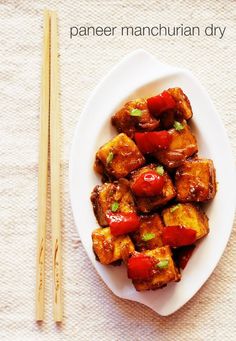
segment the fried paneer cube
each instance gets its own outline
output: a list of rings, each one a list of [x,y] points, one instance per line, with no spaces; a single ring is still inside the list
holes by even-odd
[[[115,237],[111,234],[109,226],[105,228],[99,228],[93,231],[92,236],[93,248],[94,252],[99,260],[103,264],[110,264],[115,262],[119,260],[123,260],[126,261],[130,254],[134,253],[134,246],[129,236],[124,235]]]
[[[165,226],[182,226],[186,228],[190,228],[196,231],[196,238],[199,239],[205,236],[209,231],[208,218],[204,212],[198,207],[192,204],[188,203],[183,204],[179,203],[163,210],[162,215]]]
[[[168,149],[155,152],[154,155],[157,159],[159,161],[167,167],[170,168],[174,168],[178,167],[189,157],[198,152],[198,148],[196,139],[186,121],[182,121],[181,125],[184,129],[178,130],[174,128],[168,130],[172,138],[171,142]]]
[[[147,100],[140,98],[127,102],[119,111],[115,113],[111,120],[112,124],[115,126],[119,133],[124,133],[133,139],[135,131],[151,131],[156,130],[159,126],[160,121],[151,115],[147,107]]]
[[[212,160],[206,159],[197,159],[193,160],[188,160],[183,163],[177,170],[175,177],[175,181],[177,193],[177,199],[182,202],[187,202],[191,201],[202,202],[212,199],[216,193],[216,184],[215,169]]]
[[[95,170],[101,173],[105,172],[108,175],[117,179],[127,176],[133,170],[138,168],[144,164],[145,160],[143,156],[134,142],[125,134],[121,133],[105,144],[101,147],[96,154],[95,166]]]
[[[182,90],[181,88],[177,87],[173,88],[170,88],[166,91],[173,97],[176,102],[176,109],[182,116],[185,120],[189,120],[193,115],[193,114],[190,102],[187,96]]]
[[[174,99],[176,103],[176,107],[173,109],[168,110],[161,115],[160,118],[160,129],[171,129],[173,126],[175,121],[181,122],[184,120],[182,119],[188,120],[191,118],[193,114],[190,102],[188,98],[184,93],[181,88],[175,87],[177,88],[171,88],[166,91],[174,98]]]
[[[136,212],[135,204],[129,185],[129,181],[126,179],[120,179],[112,183],[105,183],[99,186],[95,187],[91,195],[91,200],[93,207],[95,215],[100,226],[107,226],[108,224],[106,217],[106,213],[109,211],[124,212]]]
[[[161,237],[162,233],[163,227],[164,226],[161,218],[159,214],[155,214],[151,215],[146,215],[140,216],[140,228],[132,234],[132,239],[134,242],[135,246],[138,251],[149,250],[155,249],[156,247],[160,247],[163,245]]]
[[[171,179],[166,171],[165,170],[163,176],[165,180],[164,186],[160,195],[152,197],[142,197],[134,196],[137,207],[140,212],[144,213],[148,213],[164,205],[176,196],[176,192]],[[140,175],[148,171],[152,170],[152,171],[156,169],[158,165],[154,164],[150,164],[148,165],[143,167],[131,173],[130,185],[132,189],[132,185]]]
[[[172,258],[172,254],[171,250],[169,246],[165,246],[157,248],[152,250],[148,250],[143,252],[142,253],[153,258],[154,261],[156,261],[157,265],[165,262],[165,267],[161,268],[155,265],[155,270],[154,274],[151,279],[145,280],[133,280],[133,283],[137,291],[154,290],[162,287],[168,284],[167,283],[175,281],[175,282],[180,280],[181,276],[177,268],[176,267]]]

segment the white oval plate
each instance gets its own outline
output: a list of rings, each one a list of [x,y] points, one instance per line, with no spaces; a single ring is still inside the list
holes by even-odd
[[[235,204],[235,174],[233,160],[228,140],[222,123],[208,95],[199,82],[189,71],[162,64],[151,55],[143,50],[137,50],[124,58],[103,80],[96,88],[87,103],[80,118],[75,132],[70,159],[70,190],[72,207],[75,221],[82,243],[93,265],[108,287],[119,297],[143,303],[161,315],[166,316],[176,311],[188,301],[200,288],[208,278],[216,266],[226,246],[232,227]],[[182,274],[182,280],[178,283],[171,283],[166,287],[160,290],[147,292],[136,292],[131,282],[127,277],[125,267],[104,266],[96,261],[92,250],[91,233],[98,225],[94,216],[92,206],[90,202],[90,194],[95,185],[101,182],[100,177],[93,172],[93,164],[96,152],[99,147],[117,134],[110,122],[111,115],[125,102],[136,97],[147,97],[158,93],[165,89],[176,86],[181,87],[188,96],[192,105],[194,116],[191,121],[191,125],[196,135],[199,146],[199,155],[213,159],[216,170],[218,184],[218,191],[214,200],[206,206],[206,212],[209,218],[210,228],[210,234],[199,243],[187,267]]]

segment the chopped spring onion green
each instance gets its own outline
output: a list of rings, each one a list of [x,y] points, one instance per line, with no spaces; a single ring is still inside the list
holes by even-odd
[[[169,261],[170,260],[164,259],[160,261],[156,264],[156,268],[157,267],[161,269],[164,269],[168,267]]]
[[[159,175],[163,175],[164,174],[164,170],[163,166],[158,166],[157,168],[156,166],[156,171]]]
[[[109,153],[106,159],[106,163],[108,164],[113,160],[114,156],[113,152],[109,152]]]
[[[183,130],[184,128],[184,127],[180,122],[176,121],[175,121],[173,125],[176,130],[179,131]]]
[[[178,204],[170,208],[170,212],[172,213],[177,210],[180,206],[180,204]]]
[[[154,234],[156,233],[146,233],[142,236],[142,240],[144,241],[148,241],[153,239],[153,237],[154,239],[156,235]]]
[[[111,210],[112,212],[116,212],[117,211],[119,207],[119,203],[117,202],[113,202],[111,206]]]
[[[138,109],[135,109],[131,110],[130,114],[131,116],[140,117],[142,116],[142,111]]]

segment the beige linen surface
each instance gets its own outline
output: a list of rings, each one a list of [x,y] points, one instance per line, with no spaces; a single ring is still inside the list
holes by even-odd
[[[76,231],[70,205],[68,183],[68,161],[73,133],[82,108],[95,85],[123,56],[137,48],[143,47],[162,61],[191,70],[207,89],[219,112],[229,135],[234,154],[236,150],[235,89],[235,58],[236,54],[235,35],[235,0],[213,1],[192,0],[184,1],[105,1],[14,1],[0,0],[1,25],[0,36],[1,47],[0,64],[1,121],[0,130],[1,143],[0,174],[1,207],[0,252],[0,340],[64,340],[227,340],[236,340],[236,274],[235,267],[236,251],[235,247],[236,235],[234,230],[221,261],[208,281],[189,303],[172,316],[163,318],[144,306],[115,297],[98,277],[86,255]],[[37,215],[37,189],[40,79],[42,35],[42,11],[45,6],[58,10],[60,23],[61,108],[62,112],[62,166],[63,210],[64,281],[65,301],[64,323],[60,328],[56,327],[52,319],[50,234],[48,232],[46,294],[46,310],[45,323],[39,327],[34,321],[35,258]],[[203,25],[212,24],[227,26],[225,37],[221,39],[209,37],[176,38],[138,37],[93,37],[69,39],[69,27],[75,25],[154,25],[159,23]]]

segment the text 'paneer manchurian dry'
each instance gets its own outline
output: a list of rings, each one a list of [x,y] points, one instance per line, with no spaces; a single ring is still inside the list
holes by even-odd
[[[91,200],[98,223],[100,227],[92,232],[93,249],[98,260],[103,264],[117,265],[123,261],[127,268],[127,274],[138,291],[161,288],[171,281],[179,281],[181,277],[180,269],[184,269],[194,250],[196,241],[206,236],[209,232],[208,219],[200,206],[204,202],[214,198],[216,191],[215,169],[212,160],[199,158],[197,141],[188,124],[193,115],[191,105],[188,98],[180,88],[171,88],[155,96],[146,99],[140,98],[127,102],[111,119],[119,134],[100,148],[96,154],[94,168],[102,177],[103,183],[95,187],[91,195]]]

